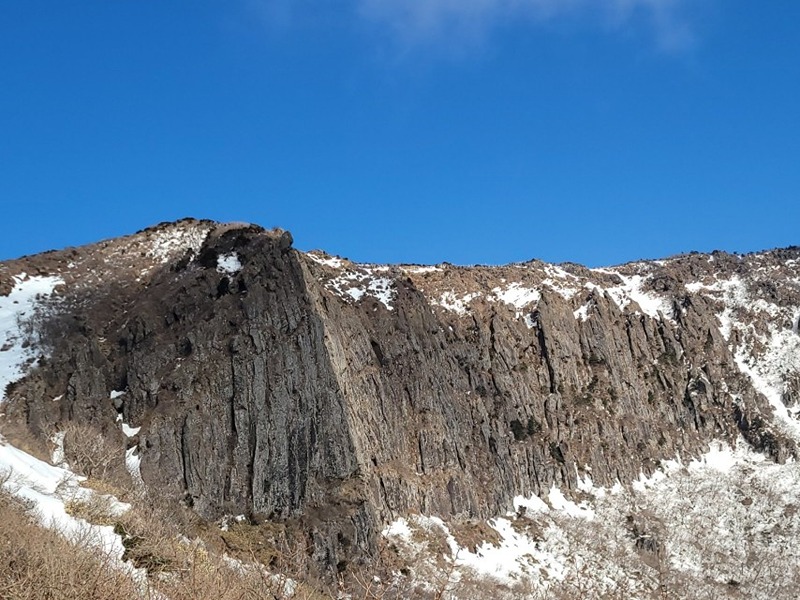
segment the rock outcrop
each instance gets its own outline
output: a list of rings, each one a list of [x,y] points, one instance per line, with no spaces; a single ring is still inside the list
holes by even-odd
[[[332,569],[375,551],[376,535],[387,522],[409,513],[484,519],[511,510],[514,496],[543,493],[554,485],[570,491],[588,471],[596,485],[624,484],[656,468],[662,459],[697,456],[715,439],[734,441],[740,435],[779,462],[797,454],[794,408],[800,396],[798,316],[800,304],[800,252],[797,248],[745,256],[695,254],[601,270],[532,262],[499,267],[359,265],[321,253],[295,251],[290,233],[253,226],[184,220],[99,244],[29,257],[0,264],[0,286],[7,289],[21,273],[61,276],[64,283],[31,323],[45,355],[27,377],[9,388],[7,414],[41,437],[71,420],[87,422],[106,432],[118,428],[118,419],[142,429],[135,439],[145,486],[182,499],[205,518],[244,513],[293,524],[305,532],[314,562]]]

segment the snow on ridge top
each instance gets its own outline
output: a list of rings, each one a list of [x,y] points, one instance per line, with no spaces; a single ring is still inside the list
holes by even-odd
[[[548,277],[558,279],[562,279],[575,280],[579,279],[577,276],[570,273],[561,267],[555,264],[545,263],[544,270]]]
[[[200,250],[209,233],[214,227],[210,224],[194,224],[190,227],[178,226],[153,232],[149,240],[150,248],[148,255],[157,262],[161,264],[165,263],[179,253],[181,254],[187,250],[192,250],[195,254]]]
[[[598,272],[617,276],[622,280],[622,284],[604,289],[608,293],[622,311],[633,301],[637,303],[643,313],[655,319],[660,319],[662,315],[670,320],[675,317],[670,299],[642,289],[644,282],[651,276],[635,275],[629,276],[612,269],[593,269]],[[592,284],[588,284],[592,287],[599,287]]]
[[[487,296],[487,300],[493,301],[498,300],[515,308],[515,318],[519,318],[523,316],[523,309],[533,304],[538,304],[541,297],[540,291],[536,289],[525,287],[521,284],[517,282],[513,282],[504,289],[496,287],[491,290],[495,295],[493,296]],[[528,329],[532,329],[535,325],[535,321],[530,314],[525,314],[523,318],[525,324]]]
[[[220,254],[217,259],[217,263],[216,270],[221,273],[229,275],[232,275],[238,272],[242,269],[242,264],[237,253],[233,252],[232,253]]]
[[[43,276],[27,277],[22,275],[14,277],[15,285],[9,295],[4,297],[0,296],[0,403],[4,402],[6,389],[9,384],[23,377],[27,369],[36,361],[38,350],[33,343],[23,347],[26,340],[25,325],[34,316],[38,302],[41,298],[49,296],[54,292],[55,287],[64,283],[60,276]]]
[[[562,296],[565,300],[569,300],[573,297],[578,293],[579,289],[574,287],[560,285],[559,282],[555,281],[549,278],[543,281],[541,285],[547,286],[548,288]]]
[[[537,265],[537,268],[546,276],[539,285],[539,290],[545,287],[557,293],[566,300],[571,300],[580,290],[580,282],[582,277],[573,274],[557,264],[547,263],[541,263],[541,266]]]
[[[375,275],[388,271],[390,267],[380,266],[366,266],[362,265],[356,270],[348,270],[326,283],[326,287],[345,300],[359,301],[364,297],[371,297],[376,299],[390,311],[394,308],[392,304],[396,295],[393,278]]]
[[[343,259],[326,255],[317,251],[311,251],[304,254],[317,263],[331,268],[338,269],[342,268],[346,263]]]
[[[541,297],[540,292],[536,289],[525,287],[517,281],[507,286],[505,289],[498,287],[493,288],[492,291],[498,300],[507,304],[511,305],[518,310],[534,303],[538,303]]]
[[[404,271],[414,274],[425,274],[442,271],[443,270],[440,266],[430,265],[401,265],[400,268]]]

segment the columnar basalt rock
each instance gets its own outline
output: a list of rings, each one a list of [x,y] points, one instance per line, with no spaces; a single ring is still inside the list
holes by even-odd
[[[629,482],[667,458],[697,456],[713,438],[733,441],[740,435],[781,461],[798,454],[790,425],[777,420],[767,400],[743,371],[742,351],[755,360],[770,353],[770,339],[794,331],[800,298],[796,249],[751,256],[695,255],[593,271],[573,264],[556,267],[535,261],[503,267],[431,267],[358,265],[320,253],[297,252],[287,232],[185,219],[99,244],[11,261],[0,266],[0,286],[22,272],[59,274],[66,282],[35,322],[49,356],[11,390],[7,413],[41,436],[69,420],[89,421],[105,432],[115,429],[117,417],[142,428],[136,440],[146,487],[182,499],[207,519],[242,512],[295,523],[307,532],[316,562],[332,569],[355,556],[371,554],[380,527],[398,516],[413,513],[485,519],[512,509],[513,496],[545,493],[552,485],[575,490],[578,476],[589,472],[596,486]],[[782,389],[784,404],[796,404],[800,375],[788,364]]]

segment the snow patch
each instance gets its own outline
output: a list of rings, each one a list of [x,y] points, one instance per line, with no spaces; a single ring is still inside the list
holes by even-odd
[[[491,289],[497,300],[512,306],[516,309],[519,310],[531,304],[539,302],[541,296],[538,290],[526,287],[516,282],[511,284],[504,289],[497,287]]]
[[[52,437],[50,441],[53,443],[54,448],[51,457],[51,462],[55,465],[64,469],[70,469],[65,458],[64,442],[66,434],[66,432],[56,432]]]
[[[524,323],[529,330],[537,325],[534,319],[530,314],[523,315],[522,309],[531,305],[539,302],[541,295],[539,291],[535,289],[526,287],[517,282],[513,282],[505,288],[496,287],[491,290],[494,295],[487,296],[488,300],[493,301],[497,300],[515,308],[515,318],[523,317]],[[505,282],[505,279],[500,280]]]
[[[573,285],[567,285],[567,281],[573,284],[578,284],[579,278],[556,265],[546,264],[543,269],[548,276],[542,283],[560,295],[568,301],[577,294],[580,286],[576,287]]]
[[[140,456],[137,454],[138,450],[138,446],[133,447],[128,449],[125,454],[125,462],[126,468],[132,479],[137,485],[143,486],[144,484],[141,474],[140,466],[141,460]]]
[[[548,288],[562,296],[564,299],[569,300],[573,298],[579,291],[579,289],[574,287],[568,287],[560,285],[556,282],[551,279],[545,279],[541,284],[548,287]]]
[[[576,320],[580,320],[581,322],[585,322],[589,317],[589,311],[591,307],[592,303],[588,302],[572,312]]]
[[[8,296],[0,297],[0,404],[5,400],[7,386],[23,377],[29,368],[35,365],[41,349],[36,348],[34,343],[30,343],[29,335],[26,331],[35,313],[41,299],[52,295],[56,286],[64,283],[63,279],[57,276],[43,276],[27,277],[24,273],[14,277],[15,285]]]
[[[0,480],[5,491],[31,504],[41,525],[56,530],[70,542],[101,552],[115,566],[143,580],[145,573],[122,561],[124,550],[121,538],[113,532],[113,527],[94,525],[68,514],[65,504],[66,500],[86,498],[96,493],[78,486],[83,479],[66,469],[48,464],[12,446],[0,437],[0,472],[3,476]],[[110,507],[117,515],[130,507],[113,498]]]
[[[703,292],[716,298],[724,300],[724,310],[716,316],[720,322],[720,332],[725,340],[730,340],[733,324],[733,314],[735,310],[748,306],[750,302],[746,285],[737,275],[727,280],[716,280],[710,284],[699,282],[688,283],[684,286],[687,290],[693,293]]]
[[[499,534],[501,541],[496,545],[485,542],[477,548],[474,553],[463,547],[459,547],[453,535],[448,535],[447,539],[456,565],[465,567],[476,573],[510,585],[525,578],[530,580],[535,576],[533,564],[544,570],[549,576],[558,579],[564,567],[552,553],[541,550],[539,543],[516,530],[509,519],[497,518],[488,522],[489,526]]]
[[[235,252],[218,255],[216,268],[218,272],[229,275],[237,274],[242,269],[242,265],[238,256]]]
[[[389,310],[393,310],[392,302],[394,297],[394,290],[392,286],[392,280],[387,278],[377,278],[370,281],[366,289],[366,294],[374,297],[384,305]]]
[[[129,426],[126,422],[121,424],[121,429],[123,433],[126,437],[131,438],[137,435],[141,429],[141,427],[134,427]]]
[[[548,495],[548,500],[555,511],[561,511],[573,517],[577,517],[592,521],[595,515],[594,511],[589,507],[587,503],[583,502],[579,505],[572,501],[567,499],[560,490],[556,486],[552,486]]]
[[[341,269],[345,264],[343,260],[337,257],[333,257],[318,253],[314,252],[309,252],[305,254],[315,262],[322,265],[335,269]]]
[[[582,492],[589,494],[596,497],[604,497],[608,491],[604,488],[595,486],[590,476],[587,472],[583,477],[578,472],[577,477],[577,489]],[[584,469],[590,470],[588,466]]]
[[[687,468],[696,471],[706,468],[712,469],[722,473],[730,473],[734,466],[743,462],[745,454],[740,452],[738,455],[728,444],[718,442],[713,442],[709,451],[699,459],[691,462]]]
[[[457,569],[451,576],[453,581],[460,581],[464,570],[508,586],[527,579],[538,580],[542,569],[551,577],[557,578],[564,569],[553,554],[539,549],[540,543],[516,530],[509,519],[499,518],[486,522],[499,535],[500,540],[497,545],[485,542],[476,547],[474,552],[468,548],[460,546],[447,525],[440,518],[415,515],[408,520],[400,518],[385,529],[383,535],[410,548],[423,561],[426,548],[426,541],[415,541],[414,530],[422,532],[421,540],[431,536],[442,535],[451,555],[443,557]]]
[[[196,224],[189,227],[174,227],[151,233],[150,240],[150,248],[147,254],[158,263],[163,264],[169,261],[178,254],[182,254],[188,250],[196,254],[202,246],[211,228],[210,226]]]
[[[513,499],[513,504],[514,508],[517,513],[523,512],[527,514],[529,512],[535,513],[538,512],[545,513],[551,509],[539,496],[533,495],[529,497],[517,496]]]
[[[570,273],[561,267],[557,265],[546,263],[544,267],[544,271],[549,277],[557,279],[570,280],[577,281],[578,277]]]
[[[431,302],[445,309],[456,313],[462,315],[466,314],[469,309],[470,302],[482,296],[478,292],[466,294],[460,297],[453,291],[447,291],[442,294],[438,300],[434,300]]]
[[[401,517],[387,526],[382,532],[382,535],[386,537],[396,537],[410,542],[412,538],[412,531],[407,520]]]
[[[404,265],[400,268],[405,271],[409,273],[416,274],[425,274],[442,271],[442,268],[435,266],[426,266],[408,265]]]
[[[782,307],[755,296],[741,277],[735,276],[728,279],[715,279],[709,283],[695,282],[686,285],[687,290],[709,296],[722,303],[723,308],[717,315],[721,335],[728,341],[737,340],[738,344],[730,347],[739,370],[749,377],[754,388],[766,397],[773,409],[776,420],[782,430],[796,440],[800,442],[800,406],[789,408],[783,403],[787,382],[791,377],[800,374],[800,338],[797,334],[797,307]]]
[[[388,268],[376,267],[363,267],[357,271],[348,271],[329,281],[326,286],[342,298],[358,302],[364,297],[370,297],[374,298],[383,304],[387,310],[393,310],[393,303],[396,292],[392,279],[375,275],[376,272],[380,273],[385,272]]]
[[[800,442],[800,422],[798,418],[799,405],[790,409],[783,402],[787,376],[791,373],[800,373],[800,337],[785,329],[771,336],[761,357],[756,359],[747,352],[744,345],[737,350],[734,357],[739,370],[749,377],[754,388],[766,397],[780,423],[795,440]]]
[[[676,589],[676,597],[686,597],[693,587],[710,585],[707,597],[723,597],[732,580],[741,581],[742,596],[765,600],[784,596],[772,594],[758,577],[767,559],[775,566],[770,575],[792,581],[784,574],[800,561],[800,548],[794,543],[800,524],[795,501],[800,495],[800,464],[775,464],[740,440],[735,447],[715,441],[704,455],[685,466],[679,458],[666,461],[649,477],[642,476],[627,490],[617,482],[609,489],[595,487],[588,474],[578,475],[578,489],[591,498],[579,504],[565,498],[558,488],[550,488],[547,503],[537,497],[513,499],[516,512],[486,522],[494,531],[494,542],[480,541],[468,548],[459,545],[456,527],[437,518],[414,515],[399,519],[385,528],[382,534],[396,543],[401,556],[408,561],[418,582],[443,581],[445,576],[456,586],[471,577],[497,589],[497,597],[549,597],[549,590],[577,589],[581,598],[647,598],[659,595],[660,581],[645,555],[657,551],[671,577],[689,577],[685,588]],[[440,551],[442,538],[448,553],[443,556],[444,564],[432,553]]]
[[[674,316],[671,299],[660,296],[652,292],[644,291],[643,286],[649,276],[636,275],[628,276],[610,269],[595,269],[595,271],[615,275],[623,281],[620,285],[605,289],[620,309],[624,310],[631,302],[635,302],[640,308],[643,313],[655,319],[665,317],[672,320]]]

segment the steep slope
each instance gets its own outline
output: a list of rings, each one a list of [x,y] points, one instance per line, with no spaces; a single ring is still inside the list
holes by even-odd
[[[132,464],[138,459],[145,487],[184,501],[206,518],[245,513],[288,524],[306,536],[313,564],[343,570],[349,561],[374,554],[379,532],[389,523],[410,514],[485,519],[513,510],[515,496],[547,495],[554,485],[569,495],[589,473],[598,487],[631,482],[669,458],[701,456],[715,439],[734,444],[740,435],[779,463],[797,455],[795,407],[800,389],[798,318],[800,295],[797,248],[746,256],[697,254],[600,270],[537,262],[497,267],[359,265],[321,253],[294,251],[290,234],[252,226],[187,220],[99,244],[19,259],[0,265],[0,291],[10,292],[16,277],[58,277],[63,281],[29,324],[42,355],[26,377],[7,388],[6,428],[23,427],[43,439],[69,421],[81,421],[108,433],[129,426]]]

